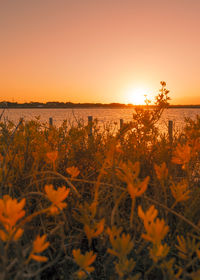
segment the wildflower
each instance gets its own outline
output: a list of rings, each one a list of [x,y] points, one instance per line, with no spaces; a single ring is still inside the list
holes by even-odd
[[[78,168],[73,166],[71,167],[66,168],[67,173],[71,175],[72,178],[74,178],[78,176],[80,172]]]
[[[156,263],[161,259],[166,257],[169,251],[169,246],[168,248],[167,244],[161,245],[163,244],[160,244],[156,246],[152,246],[154,247],[150,249],[150,255],[154,262]]]
[[[47,152],[46,154],[48,161],[55,163],[56,160],[58,156],[58,151],[54,151],[50,152]]]
[[[94,271],[94,267],[90,265],[95,261],[96,257],[96,254],[93,254],[93,251],[88,252],[87,251],[85,255],[81,253],[80,249],[75,250],[75,249],[72,251],[73,255],[73,256],[76,262],[80,267],[81,270],[77,273],[77,274],[80,279],[85,277],[86,275],[85,270],[88,273],[92,273],[90,272]]]
[[[103,218],[99,223],[95,224],[95,226],[91,227],[89,225],[85,224],[84,226],[84,230],[89,241],[90,242],[92,238],[94,238],[98,236],[102,233],[104,229],[104,225],[105,221]]]
[[[184,180],[182,180],[182,181],[175,185],[174,182],[172,186],[170,186],[170,189],[174,198],[175,198],[177,204],[179,202],[188,200],[190,196],[190,191],[188,187],[188,183]]]
[[[168,170],[166,166],[166,164],[164,161],[161,166],[155,164],[154,167],[156,174],[156,175],[158,179],[159,180],[161,181],[166,179],[168,175]]]
[[[160,244],[162,239],[164,239],[164,238],[167,233],[169,229],[169,228],[166,224],[165,226],[165,222],[163,219],[156,218],[157,215],[157,210],[152,205],[150,208],[146,213],[144,213],[140,205],[138,208],[138,215],[142,218],[144,222],[144,226],[147,233],[142,235],[143,238],[153,243],[154,244]]]
[[[132,162],[128,161],[128,163],[121,163],[120,166],[121,170],[117,170],[117,174],[119,178],[120,179],[128,184],[133,182],[134,181],[135,181],[139,174],[140,170],[140,164],[141,163],[137,162],[133,164]]]
[[[53,189],[53,185],[45,185],[45,191],[49,200],[53,203],[52,204],[50,208],[50,212],[53,214],[57,214],[58,212],[58,210],[63,210],[61,209],[66,208],[67,204],[64,202],[63,201],[68,195],[70,190],[65,187],[66,186],[60,187],[57,190]]]
[[[184,145],[183,146],[179,144],[178,145],[175,150],[173,158],[172,157],[172,162],[178,164],[182,165],[182,169],[185,169],[187,164],[188,164],[191,158],[191,148],[188,144],[188,143]]]
[[[117,273],[119,277],[118,279],[132,279],[130,278],[124,278],[124,276],[131,274],[134,268],[136,263],[135,262],[132,258],[129,259],[125,257],[123,258],[119,258],[118,262],[115,262],[115,270]],[[140,274],[139,275],[137,274],[135,278],[135,279],[139,279],[138,277]]]
[[[120,279],[124,279],[124,277],[132,272],[135,266],[135,262],[132,258],[128,258],[129,253],[132,251],[134,245],[130,235],[128,234],[122,233],[122,228],[118,228],[114,226],[110,229],[109,227],[107,230],[112,248],[108,248],[107,252],[117,257],[119,259],[118,260],[115,264],[115,269],[120,278]]]
[[[43,252],[46,248],[48,248],[50,243],[45,241],[46,239],[46,234],[42,235],[44,236],[40,236],[38,235],[33,243],[33,248],[29,257],[29,259],[34,259],[35,261],[42,262],[46,262],[48,259],[49,258],[42,256],[36,254]]]
[[[176,247],[179,251],[179,253],[178,253],[181,258],[183,259],[187,259],[188,250],[187,247],[187,243],[184,237],[182,236],[177,236],[178,244],[179,245],[175,245]]]
[[[111,254],[118,257],[118,258],[122,258],[127,257],[127,256],[131,251],[134,245],[129,234],[124,234],[124,232],[121,236],[122,228],[117,229],[116,227],[111,228],[113,229],[108,228],[107,232],[109,236],[110,241],[112,246],[112,249],[109,248],[107,251]]]
[[[200,247],[200,243],[198,242],[197,244],[196,239],[197,238],[192,238],[188,235],[185,239],[183,236],[177,236],[178,245],[176,245],[176,247],[178,250],[178,254],[182,259],[187,260],[187,259],[189,260],[194,254],[196,251],[197,257],[199,256],[200,258],[200,253],[199,249]]]
[[[148,184],[150,178],[149,177],[148,175],[143,181],[133,184],[128,184],[127,187],[129,193],[132,199],[133,199],[138,196],[140,196],[146,191]]]
[[[145,212],[147,213],[144,213],[140,205],[139,204],[138,211],[138,215],[142,220],[143,218],[144,225],[145,223],[145,229],[149,224],[153,223],[154,219],[157,217],[158,213],[157,208],[156,210],[154,205],[153,205]]]
[[[4,241],[6,241],[12,238],[16,241],[17,240],[22,236],[23,232],[24,231],[20,228],[19,227],[16,231],[16,224],[25,214],[25,210],[24,212],[23,208],[25,204],[25,199],[23,199],[19,202],[18,203],[16,199],[13,199],[9,196],[4,194],[3,199],[0,199],[0,221],[2,224],[4,228],[4,230],[0,230],[0,238]]]
[[[166,224],[165,226],[165,221],[162,219],[157,218],[158,212],[153,205],[144,213],[140,205],[138,208],[138,213],[139,217],[143,219],[144,225],[146,232],[146,234],[142,234],[142,237],[153,244],[151,248],[150,249],[150,255],[154,262],[158,262],[158,260],[165,257],[168,253],[169,249],[167,245],[164,245],[160,242],[163,240],[169,229],[169,228]]]
[[[132,164],[129,160],[128,164],[122,163],[121,165],[121,169],[123,170],[118,170],[117,173],[118,177],[127,184],[127,188],[130,195],[132,199],[135,199],[135,197],[140,196],[146,191],[149,180],[150,179],[148,175],[143,181],[139,181],[137,177],[138,177],[140,169],[140,165],[138,161],[134,164]]]
[[[160,243],[163,238],[164,240],[164,238],[167,233],[169,229],[169,227],[165,225],[165,221],[162,219],[157,218],[155,222],[151,223],[148,227],[145,228],[147,232],[147,234],[142,234],[143,238],[153,243]]]

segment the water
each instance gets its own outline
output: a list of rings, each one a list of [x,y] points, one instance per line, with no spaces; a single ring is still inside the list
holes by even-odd
[[[82,119],[86,125],[88,116],[93,116],[93,119],[97,118],[100,125],[106,124],[110,125],[115,123],[117,127],[119,127],[120,119],[122,119],[126,122],[131,121],[134,109],[105,109],[101,108],[85,109],[43,109],[40,108],[36,109],[6,109],[3,115],[3,119],[8,119],[12,121],[16,124],[18,123],[20,118],[24,118],[26,120],[31,120],[40,115],[40,121],[44,123],[48,124],[50,116],[53,118],[53,123],[55,126],[59,126],[62,124],[63,120],[67,119],[70,124],[76,124],[78,120]],[[168,125],[168,121],[171,120],[174,122],[174,130],[180,130],[184,125],[184,118],[189,117],[195,119],[196,115],[200,114],[200,108],[171,108],[165,110],[159,122],[159,126],[162,130],[166,130]],[[0,108],[0,115],[2,111]]]

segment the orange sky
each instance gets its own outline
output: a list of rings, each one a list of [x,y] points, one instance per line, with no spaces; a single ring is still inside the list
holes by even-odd
[[[27,0],[0,0],[0,100],[15,101],[21,102],[28,101],[99,102],[106,103],[115,102],[126,103],[137,102],[137,96],[146,92],[151,96],[155,95],[160,86],[160,80],[167,81],[167,86],[170,91],[171,104],[200,104],[200,0]]]

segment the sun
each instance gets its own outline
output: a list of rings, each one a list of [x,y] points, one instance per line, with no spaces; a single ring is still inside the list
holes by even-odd
[[[126,92],[125,96],[126,100],[126,102],[134,105],[145,105],[145,100],[147,96],[148,91],[143,87],[139,87],[135,88],[129,88]]]

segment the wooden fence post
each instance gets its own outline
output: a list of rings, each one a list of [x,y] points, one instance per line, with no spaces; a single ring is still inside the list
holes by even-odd
[[[51,116],[49,119],[49,126],[53,126],[53,118]]]
[[[92,125],[93,117],[92,116],[88,116],[88,128],[89,126],[88,136],[89,138],[92,137]]]
[[[168,122],[168,129],[169,141],[172,145],[173,139],[173,122],[174,121],[170,120]]]
[[[123,119],[120,119],[120,131],[123,127],[124,122]]]

